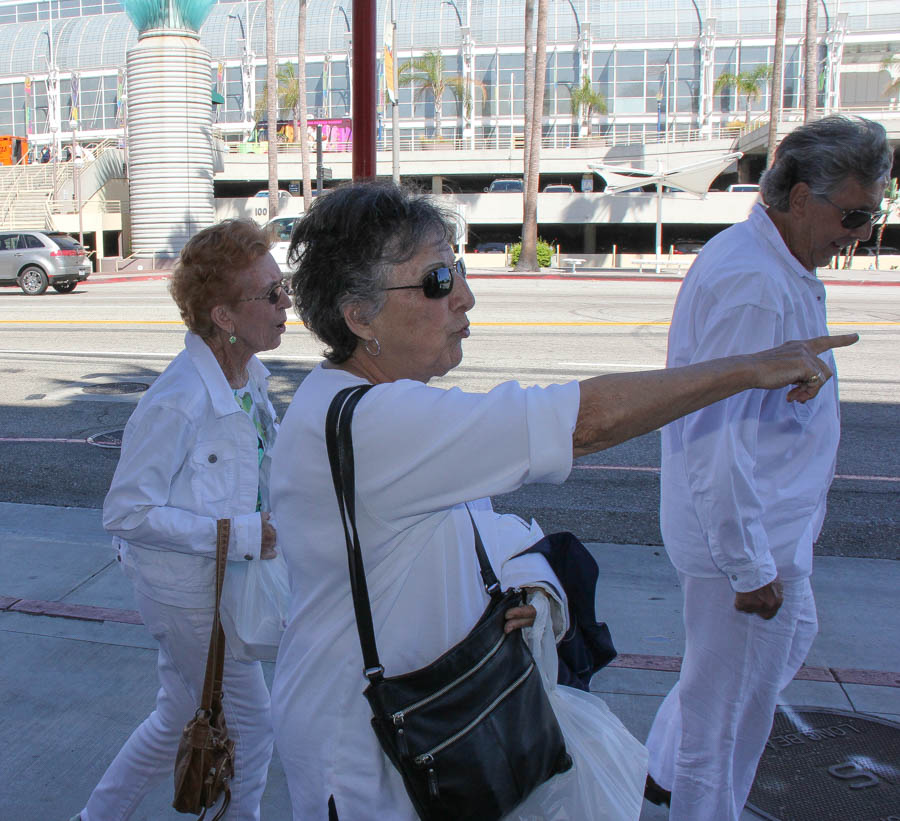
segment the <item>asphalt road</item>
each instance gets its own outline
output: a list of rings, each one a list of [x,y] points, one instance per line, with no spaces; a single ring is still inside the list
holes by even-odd
[[[119,452],[102,444],[114,443],[141,393],[109,393],[112,383],[134,391],[151,382],[182,347],[183,327],[162,281],[115,284],[88,283],[71,294],[29,298],[11,289],[0,290],[0,369],[3,389],[0,401],[0,501],[100,507]],[[677,283],[590,282],[472,279],[478,303],[470,316],[473,326],[462,365],[436,384],[480,391],[511,378],[526,384],[545,384],[607,372],[662,367],[665,356],[666,335]],[[817,553],[898,559],[900,539],[900,415],[897,364],[900,335],[900,288],[829,286],[829,315],[835,333],[858,330],[863,341],[837,353],[841,379],[843,437],[826,521]],[[564,486],[534,485],[495,500],[496,507],[538,519],[545,531],[569,529],[585,541],[660,545],[657,514],[658,500],[659,435],[653,433],[579,461]],[[272,398],[281,413],[301,380],[319,358],[321,347],[298,322],[293,322],[279,350],[262,356],[273,373]]]

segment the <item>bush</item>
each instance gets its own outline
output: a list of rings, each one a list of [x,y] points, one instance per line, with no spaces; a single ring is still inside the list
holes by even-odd
[[[551,263],[554,250],[547,242],[539,237],[537,241],[537,257],[540,267],[549,267]],[[521,241],[509,247],[511,265],[515,266],[518,262],[521,251]]]

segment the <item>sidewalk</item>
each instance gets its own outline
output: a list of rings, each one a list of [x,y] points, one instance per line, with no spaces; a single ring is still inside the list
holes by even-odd
[[[77,812],[125,739],[152,708],[156,694],[155,643],[135,617],[130,585],[120,571],[101,526],[99,510],[0,503],[0,656],[5,661],[0,672],[0,748],[4,751],[0,764],[0,817],[12,821],[64,821]],[[821,629],[803,672],[806,680],[795,680],[784,693],[784,703],[870,713],[900,722],[900,660],[896,603],[900,580],[900,561],[818,557],[814,579]],[[591,544],[601,569],[597,615],[609,623],[620,657],[594,678],[593,688],[641,741],[645,738],[657,706],[676,678],[677,660],[683,649],[679,591],[674,572],[661,548],[627,545]],[[283,771],[275,755],[263,804],[263,821],[288,821],[290,813]],[[134,821],[171,821],[184,817],[170,809],[171,783],[168,777],[143,803]],[[666,818],[666,812],[645,802],[643,821]],[[267,678],[271,681],[272,664],[265,664]]]

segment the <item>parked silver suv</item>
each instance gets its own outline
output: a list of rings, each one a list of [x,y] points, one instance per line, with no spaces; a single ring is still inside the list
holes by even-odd
[[[90,274],[92,267],[81,245],[69,235],[56,232],[51,233],[33,230],[17,231],[0,231],[0,285],[18,285],[26,295],[42,295],[50,285],[59,293],[68,293],[74,290],[78,282],[86,280]]]

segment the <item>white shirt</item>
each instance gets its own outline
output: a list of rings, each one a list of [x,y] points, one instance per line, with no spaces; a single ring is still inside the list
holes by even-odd
[[[812,572],[812,545],[820,531],[825,512],[826,495],[833,477],[840,428],[837,378],[826,383],[815,398],[803,404],[784,400],[789,389],[746,391],[667,425],[662,434],[661,527],[666,549],[675,567],[692,576],[715,577],[725,574],[736,593],[759,589],[778,575],[784,580],[804,578]],[[757,352],[793,339],[804,339],[827,334],[824,285],[792,255],[763,207],[757,204],[746,221],[727,229],[708,242],[689,271],[678,296],[669,333],[667,366],[675,367],[729,355]],[[831,351],[820,356],[834,370]]]
[[[416,381],[404,380],[374,386],[360,401],[353,418],[357,519],[380,660],[389,677],[427,665],[469,633],[488,602],[479,574],[471,524],[463,503],[534,482],[562,482],[571,470],[573,432],[581,395],[577,383],[541,388],[504,383],[485,395],[435,388]],[[327,819],[327,797],[334,794],[340,818],[416,819],[399,776],[382,753],[370,724],[371,710],[362,694],[366,683],[351,597],[346,547],[324,439],[325,414],[333,397],[341,388],[364,383],[346,371],[319,366],[304,380],[285,415],[273,453],[271,500],[293,585],[289,621],[279,652],[272,692],[273,723],[290,790],[294,819]],[[542,556],[509,559],[541,537],[539,528],[480,506],[475,515],[485,547],[504,588],[541,580],[559,585]]]
[[[256,510],[261,474],[268,474],[270,457],[259,463],[257,431],[251,419],[238,405],[221,367],[204,341],[188,331],[184,348],[143,396],[125,428],[120,458],[103,509],[103,526],[112,534],[125,570],[141,593],[162,603],[186,607],[203,607],[212,605],[217,518],[233,519],[228,559],[238,561],[258,560],[261,548],[261,516]],[[268,442],[276,435],[275,412],[267,396],[268,370],[253,356],[247,365],[263,424],[269,429]]]

